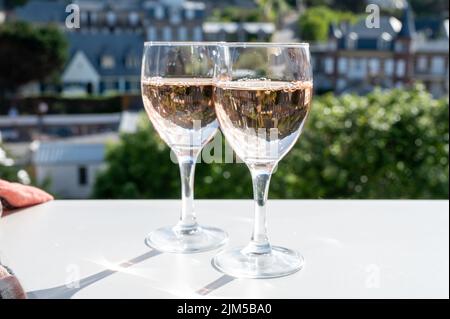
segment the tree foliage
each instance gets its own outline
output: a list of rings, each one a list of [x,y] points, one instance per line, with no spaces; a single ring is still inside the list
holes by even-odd
[[[448,198],[449,168],[448,164],[449,152],[449,112],[448,99],[435,100],[420,86],[411,91],[395,90],[388,92],[377,90],[367,96],[344,95],[340,97],[328,95],[317,99],[311,114],[310,122],[299,142],[293,150],[279,165],[279,172],[274,176],[272,188],[274,197],[281,198],[392,198]]]
[[[413,9],[416,15],[421,16],[435,16],[440,15],[447,18],[449,17],[449,0],[408,0]]]
[[[9,10],[15,8],[15,7],[19,7],[24,5],[29,1],[27,0],[4,0],[3,3],[4,3],[4,7]]]
[[[20,86],[30,82],[44,80],[63,67],[67,57],[67,42],[62,32],[56,26],[42,26],[38,27],[22,22],[5,23],[0,26],[0,89],[13,91]]]
[[[290,11],[290,7],[286,0],[255,0],[256,8],[245,8],[237,6],[226,6],[228,7],[213,10],[212,14],[209,18],[209,21],[220,22],[267,22],[269,21],[276,22],[279,17]]]
[[[395,198],[427,199],[448,198],[449,164],[449,111],[448,100],[435,100],[420,85],[411,91],[400,90],[384,91],[377,90],[367,96],[345,95],[337,97],[332,95],[317,97],[303,135],[291,151],[279,164],[271,182],[270,197],[287,199],[298,198],[319,198],[372,199]],[[158,137],[145,119],[137,133],[124,135],[119,144],[111,146],[107,156],[108,168],[98,176],[93,196],[97,198],[179,198],[180,188],[178,168],[170,159],[168,148]],[[198,163],[196,171],[196,198],[250,198],[252,194],[250,175],[244,164]]]
[[[267,21],[262,12],[259,8],[244,8],[233,6],[229,6],[222,9],[217,9],[213,10],[211,16],[207,18],[209,21],[216,22],[262,22]]]
[[[286,0],[256,0],[256,2],[262,11],[265,18],[270,21],[277,21],[277,19],[285,14],[289,11],[289,6],[286,2]]]
[[[14,165],[13,167],[14,162],[13,160],[4,149],[0,142],[0,179],[2,179],[10,181],[17,181],[18,179],[18,170]]]
[[[299,29],[302,40],[309,41],[323,41],[327,40],[329,27],[331,23],[348,22],[353,22],[356,20],[356,16],[350,12],[346,11],[336,11],[324,6],[318,6],[307,9],[304,14],[300,15],[299,20]]]
[[[421,16],[437,16],[448,17],[449,7],[449,0],[408,0],[408,2],[412,7],[416,15]],[[309,8],[316,6],[325,6],[341,11],[348,11],[352,12],[356,14],[364,14],[366,6],[370,3],[370,1],[340,0],[304,0],[303,3]],[[294,0],[287,1],[292,5],[297,1]]]

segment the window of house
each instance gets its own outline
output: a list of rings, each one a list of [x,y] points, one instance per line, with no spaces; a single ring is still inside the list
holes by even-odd
[[[195,26],[193,33],[193,37],[194,41],[202,41],[203,33],[202,28],[201,26],[197,26],[196,28]]]
[[[115,67],[115,60],[113,56],[108,54],[109,55],[103,55],[101,59],[101,64],[102,68],[107,69],[111,69]]]
[[[184,26],[180,26],[178,29],[178,40],[181,41],[186,41],[188,37],[187,32],[187,28]]]
[[[160,20],[164,18],[164,8],[161,6],[157,6],[155,9],[154,14],[155,12],[155,17]]]
[[[137,26],[139,22],[139,17],[138,13],[134,12],[130,12],[128,16],[128,20],[130,25],[133,26]]]
[[[363,59],[354,59],[354,63],[355,63],[354,65],[355,69],[358,73],[363,72],[364,62],[363,64]]]
[[[338,72],[341,74],[345,74],[348,70],[348,62],[347,58],[339,58],[338,63]]]
[[[374,58],[369,60],[369,71],[371,75],[375,75],[379,73],[379,72],[380,66],[379,68],[380,62],[379,64],[379,59]]]
[[[431,66],[431,70],[433,74],[444,74],[446,71],[445,65],[445,61],[443,57],[433,57],[432,60]]]
[[[193,20],[195,18],[195,14],[194,10],[190,9],[188,9],[187,11],[186,9],[185,15],[186,13],[186,18],[190,20]]]
[[[399,77],[403,77],[405,74],[406,68],[406,64],[404,60],[399,60],[397,61],[396,70],[396,75]]]
[[[116,23],[116,15],[115,13],[111,11],[106,14],[106,21],[109,26],[114,26]]]
[[[356,58],[351,58],[353,59],[349,59],[349,67],[347,73],[346,73],[349,78],[356,79],[360,79],[364,78],[367,74],[367,61],[366,59]]]
[[[386,75],[393,75],[393,72],[394,64],[392,59],[388,59],[384,61],[384,71]]]
[[[163,28],[163,40],[166,41],[171,41],[172,39],[172,31],[170,27],[167,26]]]
[[[79,166],[81,167],[78,167],[78,183],[80,186],[84,186],[88,184],[88,172],[87,167],[83,166]]]
[[[127,68],[136,68],[140,66],[140,61],[139,57],[134,54],[130,54],[126,57],[125,62],[125,64]]]
[[[427,60],[428,60],[426,56],[419,56],[417,59],[416,63],[416,67],[418,71],[423,72],[427,70],[427,66],[428,62]]]
[[[325,73],[330,74],[332,74],[334,71],[334,63],[333,58],[326,58],[324,62],[325,63],[324,67],[325,69]]]
[[[155,27],[149,27],[147,30],[147,40],[150,41],[155,41],[157,38],[157,31]]]
[[[174,8],[174,9],[171,10],[170,21],[171,24],[179,24],[181,21],[181,13],[179,9]]]

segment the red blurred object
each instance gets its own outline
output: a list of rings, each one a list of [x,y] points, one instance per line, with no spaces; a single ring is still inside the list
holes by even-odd
[[[52,195],[49,194],[44,191],[32,186],[29,186],[18,183],[13,183],[0,179],[0,197],[1,205],[4,211],[8,211],[13,209],[26,207],[43,203],[54,199]],[[1,215],[1,209],[0,211],[0,217]]]

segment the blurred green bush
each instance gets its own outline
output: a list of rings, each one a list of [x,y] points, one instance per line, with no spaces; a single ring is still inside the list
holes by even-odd
[[[14,166],[14,161],[4,149],[0,140],[0,179],[2,179],[14,182],[18,181],[18,173],[19,169],[18,168]]]
[[[338,24],[342,22],[353,23],[358,20],[358,16],[349,11],[340,11],[332,9],[328,6],[322,5],[309,7],[303,14],[299,16],[298,20],[299,32],[302,40],[309,41],[325,41],[328,39],[328,35],[330,24]],[[360,11],[364,13],[364,10]]]
[[[446,199],[449,194],[449,110],[448,99],[435,100],[419,85],[409,91],[397,89],[389,91],[376,90],[367,96],[345,95],[337,97],[330,94],[315,99],[310,118],[300,139],[288,155],[280,162],[270,187],[270,197],[283,199],[308,198],[382,199],[386,198],[431,199]],[[170,160],[169,150],[144,118],[137,133],[123,135],[120,143],[110,146],[107,157],[108,168],[98,176],[93,195],[96,198],[180,198],[180,185],[177,165]],[[196,171],[196,198],[250,198],[252,194],[250,175],[244,164],[198,163]]]

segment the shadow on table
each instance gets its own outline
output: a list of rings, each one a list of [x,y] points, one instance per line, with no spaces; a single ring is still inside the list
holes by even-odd
[[[32,291],[27,293],[29,299],[69,299],[78,292],[83,289],[113,274],[117,272],[117,270],[112,270],[108,269],[92,275],[85,278],[81,279],[77,287],[70,287],[70,285],[64,285],[47,289]],[[161,252],[153,250],[134,258],[124,262],[119,265],[122,268],[127,268],[151,258],[161,254]]]
[[[70,285],[64,285],[46,289],[33,291],[27,293],[28,299],[69,299],[81,290],[117,272],[117,270],[112,270],[108,269],[92,275],[85,278],[81,279],[77,287],[70,287]],[[226,275],[222,275],[222,276],[197,291],[196,293],[202,296],[206,296],[213,291],[222,287],[235,279],[236,278]],[[119,264],[119,267],[123,268],[127,268],[161,254],[161,252],[153,250],[146,253]]]
[[[222,287],[235,279],[236,278],[227,275],[223,275],[214,281],[197,291],[197,294],[204,296],[208,295],[209,293]]]

